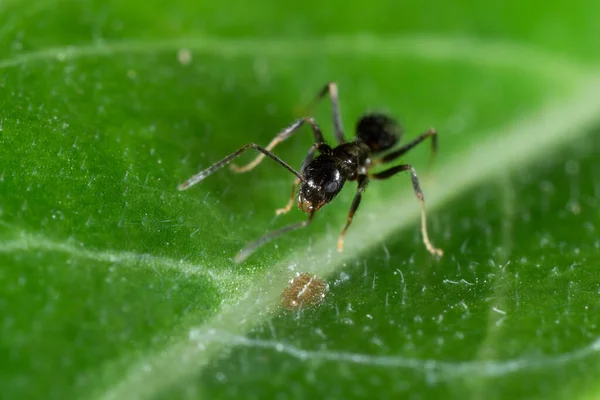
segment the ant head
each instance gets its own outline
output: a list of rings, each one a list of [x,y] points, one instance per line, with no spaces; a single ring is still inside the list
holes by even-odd
[[[356,126],[356,133],[359,139],[369,147],[374,152],[381,152],[389,149],[397,143],[402,133],[401,128],[394,119],[384,114],[378,113],[369,113],[360,118]]]
[[[319,156],[306,166],[303,172],[304,180],[301,185],[298,195],[298,207],[305,212],[313,212],[319,209],[332,200],[340,191],[345,182],[345,178],[337,164],[330,158],[326,156]]]

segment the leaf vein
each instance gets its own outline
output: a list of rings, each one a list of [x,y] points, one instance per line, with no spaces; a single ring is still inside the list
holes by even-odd
[[[152,254],[110,250],[97,250],[86,248],[75,243],[53,241],[40,235],[36,235],[21,231],[16,238],[0,242],[0,253],[28,252],[37,250],[42,251],[66,253],[71,256],[102,262],[148,268],[159,270],[174,270],[188,277],[192,276],[210,278],[222,287],[230,285],[237,280],[234,274],[205,267],[182,260],[177,260],[165,257],[156,256]]]
[[[559,54],[553,54],[533,46],[502,41],[429,35],[412,35],[381,37],[365,34],[358,34],[350,36],[330,36],[319,38],[270,38],[248,39],[204,36],[169,39],[125,40],[107,43],[99,43],[49,48],[20,53],[0,61],[0,69],[15,67],[34,62],[61,62],[87,57],[101,57],[138,54],[153,54],[165,52],[174,52],[182,48],[223,57],[258,56],[267,56],[283,58],[311,57],[326,55],[393,58],[394,57],[410,57],[438,62],[443,61],[462,62],[482,67],[507,68],[519,70],[537,77],[543,77],[557,84],[567,85],[585,78],[593,69]]]
[[[205,346],[212,342],[217,342],[230,346],[237,346],[275,351],[288,355],[301,361],[311,361],[356,364],[386,368],[400,368],[409,369],[426,373],[429,383],[436,383],[465,376],[475,376],[496,377],[524,370],[538,370],[565,365],[572,362],[581,360],[600,352],[600,337],[584,347],[568,352],[534,357],[523,357],[498,361],[490,360],[455,362],[442,361],[433,359],[421,359],[390,355],[377,355],[329,350],[306,350],[281,341],[249,338],[239,335],[214,330],[207,333],[192,330],[190,334],[190,340],[201,346]]]

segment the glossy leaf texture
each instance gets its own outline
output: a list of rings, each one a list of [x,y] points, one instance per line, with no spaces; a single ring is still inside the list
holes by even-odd
[[[552,5],[511,1],[495,4],[399,2],[341,3],[209,2],[67,1],[1,2],[0,6],[0,384],[3,398],[193,399],[198,398],[572,398],[598,397],[600,368],[598,207],[600,200],[599,126],[600,118],[600,77],[598,73],[597,2],[579,1]],[[347,235],[344,253],[336,252],[336,242],[356,190],[353,183],[317,215],[312,226],[267,244],[239,266],[231,259],[241,247],[267,231],[306,218],[298,209],[276,218],[274,211],[288,201],[293,176],[269,160],[244,175],[224,169],[187,191],[177,192],[178,183],[249,142],[264,144],[301,114],[316,92],[328,81],[338,82],[346,137],[354,136],[355,121],[368,110],[386,111],[402,121],[404,142],[433,126],[439,131],[440,152],[429,167],[429,145],[419,146],[401,161],[415,165],[425,194],[431,240],[445,251],[440,260],[428,253],[420,240],[419,209],[407,174],[370,184]],[[329,291],[320,306],[293,312],[280,307],[280,294],[297,272],[315,274],[329,283]],[[298,168],[312,141],[308,128],[275,149],[277,154]],[[311,112],[333,143],[329,100]]]

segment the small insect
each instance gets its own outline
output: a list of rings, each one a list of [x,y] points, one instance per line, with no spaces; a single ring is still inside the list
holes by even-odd
[[[324,300],[329,289],[329,285],[323,280],[314,274],[302,273],[296,273],[296,276],[289,281],[289,285],[285,288],[281,295],[281,302],[282,306],[290,310],[294,310],[300,308],[308,308],[319,304]]]
[[[337,86],[335,82],[330,82],[321,89],[311,106],[328,94],[331,100],[334,131],[338,144],[333,148],[326,143],[320,128],[312,117],[304,117],[295,121],[281,132],[265,147],[252,143],[247,144],[228,156],[190,178],[178,186],[179,191],[185,190],[201,181],[236,158],[249,149],[254,149],[262,153],[244,167],[233,164],[229,167],[234,171],[240,173],[252,170],[267,156],[288,170],[295,176],[290,199],[286,206],[275,211],[277,215],[289,212],[292,208],[296,197],[299,209],[308,214],[308,218],[301,222],[289,225],[269,233],[250,243],[233,258],[238,263],[242,262],[259,247],[284,234],[307,226],[311,223],[316,212],[334,199],[341,190],[346,181],[356,181],[358,185],[357,192],[352,202],[346,223],[339,236],[337,246],[339,252],[343,250],[344,238],[362,198],[362,194],[371,180],[384,180],[404,171],[410,171],[413,189],[421,206],[421,228],[424,244],[430,253],[440,256],[444,253],[433,245],[428,238],[424,198],[415,169],[409,164],[397,165],[377,173],[370,172],[373,167],[392,162],[428,138],[431,138],[433,156],[437,153],[437,132],[433,129],[429,129],[408,143],[392,151],[402,135],[402,130],[393,118],[381,113],[367,113],[360,118],[356,125],[356,139],[349,141],[345,139],[341,119]],[[277,145],[289,138],[305,124],[310,126],[314,135],[314,143],[308,152],[298,172],[272,152]]]

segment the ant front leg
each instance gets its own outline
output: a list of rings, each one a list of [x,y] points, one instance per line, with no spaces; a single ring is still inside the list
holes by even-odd
[[[339,102],[338,88],[336,82],[329,82],[322,88],[314,100],[310,103],[309,108],[313,108],[317,102],[321,100],[326,94],[329,94],[331,100],[332,106],[332,116],[334,127],[334,132],[337,140],[340,144],[345,142],[341,117]]]
[[[411,171],[411,178],[414,191],[421,205],[421,228],[424,244],[429,252],[439,256],[443,255],[443,251],[433,246],[428,236],[427,229],[424,196],[420,186],[416,172],[412,166],[408,164],[393,167],[379,173],[368,175],[372,178],[381,180],[389,178],[403,171]]]
[[[357,192],[352,202],[350,210],[348,214],[347,222],[339,236],[338,241],[338,252],[342,252],[344,244],[344,238],[345,234],[351,223],[354,215],[356,211],[360,204],[362,197],[362,193],[365,189],[368,183],[368,178],[364,175],[360,175],[358,178],[358,185]]]
[[[295,195],[297,189],[301,181],[299,178],[296,178],[293,184],[290,198],[286,206],[282,208],[276,209],[276,215],[284,214],[288,212],[292,209],[294,203]],[[303,173],[304,170],[313,158],[316,150],[323,145],[319,143],[315,143],[308,152],[301,166],[300,173]]]
[[[244,248],[233,258],[236,263],[240,263],[247,259],[250,255],[260,247],[265,244],[288,232],[294,231],[307,226],[311,223],[315,213],[314,211],[309,214],[308,219],[304,221],[286,226],[275,231],[268,233],[256,240],[250,243]]]
[[[325,143],[321,129],[312,117],[305,117],[297,120],[278,134],[275,137],[267,146],[265,150],[271,151],[280,143],[292,136],[296,131],[306,123],[309,123],[312,129],[315,138],[315,142],[320,143]],[[236,172],[241,173],[249,171],[256,167],[264,158],[265,154],[260,154],[252,161],[244,166],[240,166],[233,164],[229,167]]]
[[[298,187],[300,183],[300,179],[296,178],[294,181],[291,192],[291,195],[289,200],[285,207],[277,209],[275,210],[276,215],[284,214],[289,212],[292,208],[294,204],[295,194]]]
[[[432,143],[431,151],[432,155],[431,158],[433,159],[437,153],[438,147],[438,140],[437,131],[432,128],[427,131],[421,134],[410,142],[396,150],[386,155],[376,162],[378,164],[384,164],[392,161],[403,155],[422,142],[426,139],[431,137],[431,145]]]

